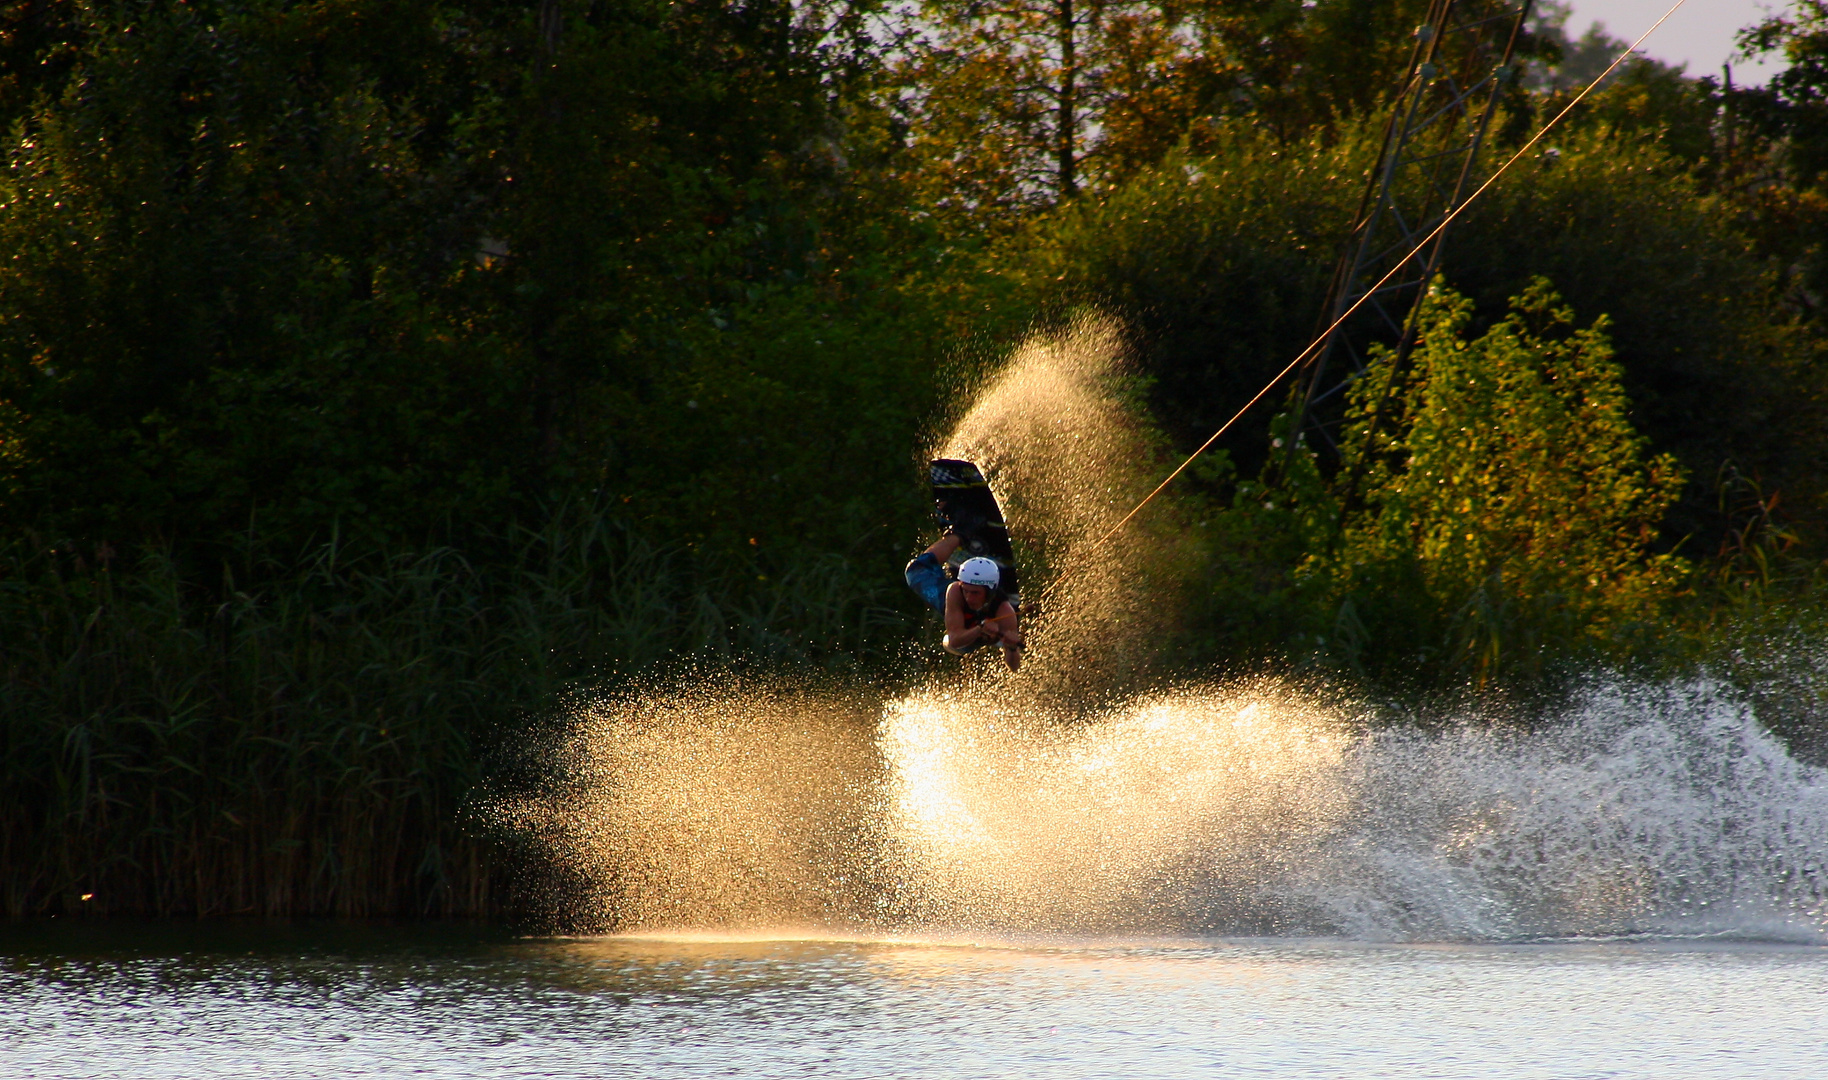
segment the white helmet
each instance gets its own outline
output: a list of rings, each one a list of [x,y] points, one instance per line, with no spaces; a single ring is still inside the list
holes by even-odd
[[[999,567],[992,559],[981,557],[975,557],[965,561],[959,568],[958,579],[961,583],[995,588],[999,583],[1000,579]]]

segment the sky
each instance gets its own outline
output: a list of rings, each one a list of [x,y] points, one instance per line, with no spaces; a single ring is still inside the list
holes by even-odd
[[[1790,5],[1788,0],[1689,0],[1643,44],[1643,53],[1670,63],[1686,63],[1690,75],[1716,74],[1734,51],[1736,31],[1760,21],[1769,10],[1785,11]],[[1669,9],[1675,0],[1571,0],[1573,12],[1567,27],[1571,37],[1578,37],[1594,21],[1602,22],[1613,37],[1633,42]],[[1741,85],[1762,84],[1780,65],[1757,66],[1734,62],[1733,80]]]

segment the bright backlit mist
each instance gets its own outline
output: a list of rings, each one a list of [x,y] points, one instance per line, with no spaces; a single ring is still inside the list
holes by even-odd
[[[1269,678],[1187,682],[1128,692],[1112,676],[1136,641],[1112,632],[1139,613],[1116,575],[1087,572],[1058,590],[1019,676],[979,656],[903,691],[704,673],[577,703],[568,736],[545,755],[557,778],[533,795],[500,801],[496,815],[562,870],[565,912],[583,928],[650,931],[1071,935],[1304,934],[1375,940],[1513,940],[1718,935],[1811,942],[1828,939],[1828,775],[1791,758],[1735,694],[1704,679],[1657,684],[1598,679],[1569,703],[1519,729],[1469,713],[1427,731],[1371,725],[1366,708]],[[1022,558],[1057,573],[1105,554],[1085,550],[1147,486],[1147,455],[1112,383],[1122,346],[1110,326],[1090,322],[1028,344],[985,387],[942,450],[982,462],[1005,501]],[[1146,564],[1153,548],[1127,531],[1119,549],[1128,565]]]

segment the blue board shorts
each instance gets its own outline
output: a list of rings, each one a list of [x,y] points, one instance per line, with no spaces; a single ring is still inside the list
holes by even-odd
[[[910,588],[934,610],[943,616],[945,608],[945,596],[950,580],[941,561],[929,551],[918,556],[906,565],[905,578]]]

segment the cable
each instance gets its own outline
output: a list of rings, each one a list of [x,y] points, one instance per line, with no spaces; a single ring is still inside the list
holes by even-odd
[[[1338,317],[1196,450],[1091,546],[1089,551],[1100,548],[1289,374],[1305,361],[1360,307],[1489,188],[1513,165],[1523,157],[1621,64],[1635,53],[1641,44],[1677,11],[1687,0],[1677,0],[1666,13],[1623,52],[1468,197],[1443,218],[1441,222],[1342,314]],[[1037,604],[1067,579],[1069,573],[1064,568],[1036,599]]]

